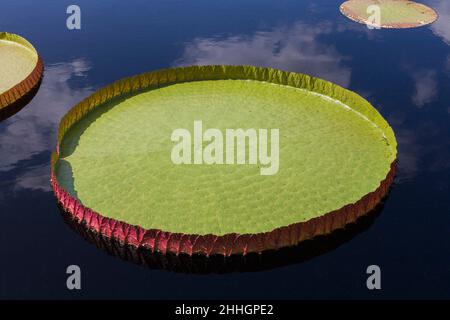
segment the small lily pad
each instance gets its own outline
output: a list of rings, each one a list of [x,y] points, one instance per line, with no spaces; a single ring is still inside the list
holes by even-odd
[[[357,22],[382,28],[411,28],[418,27],[430,24],[437,20],[438,16],[435,10],[423,4],[412,1],[402,0],[350,0],[343,3],[340,7],[340,11],[349,18]]]

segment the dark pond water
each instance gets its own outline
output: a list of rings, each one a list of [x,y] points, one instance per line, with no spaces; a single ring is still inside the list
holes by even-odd
[[[70,32],[66,27],[66,7],[74,1],[3,0],[0,12],[0,29],[24,35],[37,47],[46,63],[45,77],[37,95],[27,107],[0,124],[0,298],[431,298],[450,297],[450,188],[450,2],[434,0],[422,1],[434,7],[441,17],[433,26],[407,30],[371,30],[340,15],[338,0],[258,0],[136,1],[76,0],[82,11],[82,30]],[[90,244],[64,222],[49,186],[49,157],[55,143],[55,133],[60,117],[73,105],[97,89],[119,78],[159,68],[188,64],[251,64],[307,73],[335,82],[359,93],[371,101],[394,127],[399,144],[399,172],[388,199],[375,218],[347,239],[310,259],[300,259],[293,253],[290,262],[256,272],[217,274],[189,274],[145,268],[109,255]],[[382,273],[382,291],[369,291],[366,287],[366,267],[372,264],[380,265]],[[82,272],[82,291],[66,290],[66,267],[72,264],[80,265]]]

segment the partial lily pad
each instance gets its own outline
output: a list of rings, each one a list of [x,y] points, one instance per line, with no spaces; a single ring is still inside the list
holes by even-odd
[[[30,93],[34,95],[37,87],[39,86],[43,71],[43,63],[34,47],[25,39],[17,35],[0,31],[0,118],[4,113],[11,112],[5,109],[16,109],[23,106],[23,102],[28,102]]]

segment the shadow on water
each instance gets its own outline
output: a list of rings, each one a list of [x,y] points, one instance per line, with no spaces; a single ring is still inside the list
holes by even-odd
[[[14,115],[20,111],[27,105],[28,105],[38,92],[42,82],[42,78],[34,87],[34,88],[27,93],[18,100],[12,104],[0,109],[0,122],[1,122]]]
[[[344,244],[359,234],[370,228],[383,209],[387,196],[377,207],[366,215],[342,229],[337,230],[327,235],[317,237],[311,240],[304,241],[296,246],[275,250],[265,251],[259,254],[253,253],[243,256],[237,256],[225,257],[220,255],[207,257],[198,255],[190,256],[183,254],[178,255],[170,254],[153,253],[145,249],[121,244],[116,240],[107,238],[96,233],[89,229],[83,224],[78,223],[65,211],[59,206],[59,210],[66,224],[90,243],[110,255],[116,256],[123,260],[127,261],[153,269],[161,269],[179,273],[207,274],[214,273],[249,272],[262,271],[304,262],[331,251]]]

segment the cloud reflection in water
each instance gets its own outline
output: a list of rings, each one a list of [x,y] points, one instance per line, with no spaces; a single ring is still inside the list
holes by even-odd
[[[69,62],[53,64],[46,67],[44,78],[40,90],[32,102],[17,114],[1,123],[0,126],[0,174],[8,175],[8,171],[20,170],[20,163],[26,161],[34,162],[33,158],[50,152],[54,147],[58,123],[67,110],[92,92],[92,88],[73,88],[71,81],[78,77],[85,77],[90,68],[89,64],[84,59],[77,59]],[[43,157],[44,159],[30,165],[25,173],[19,172],[14,174],[13,188],[38,189],[46,191],[50,191],[49,180],[49,164],[48,157]]]
[[[351,78],[351,68],[342,65],[346,58],[339,53],[333,45],[323,43],[319,40],[320,36],[332,33],[334,29],[333,24],[326,22],[315,25],[307,25],[301,22],[297,22],[292,26],[277,27],[269,31],[258,31],[251,35],[233,35],[223,38],[197,38],[186,44],[182,56],[175,61],[174,65],[209,65],[214,64],[237,65],[253,65],[265,67],[271,67],[284,70],[300,72],[323,78],[343,86],[349,86]]]

